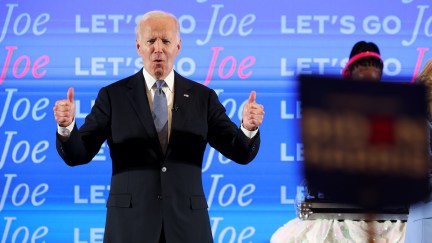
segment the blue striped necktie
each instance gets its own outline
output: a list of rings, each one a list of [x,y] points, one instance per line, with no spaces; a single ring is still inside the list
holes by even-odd
[[[162,88],[165,84],[165,80],[156,80],[156,88],[153,101],[153,107],[152,114],[154,121],[156,129],[163,152],[165,153],[168,143],[168,115],[167,100],[164,92]]]

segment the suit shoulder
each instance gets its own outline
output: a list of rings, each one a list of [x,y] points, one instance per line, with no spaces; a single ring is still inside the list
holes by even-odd
[[[127,86],[131,84],[131,82],[137,78],[139,78],[140,73],[136,73],[132,75],[119,80],[112,83],[106,86],[109,87],[107,88],[122,86]],[[141,76],[143,76],[142,73],[141,72]],[[143,80],[143,77],[142,78],[141,80]]]
[[[184,77],[178,74],[177,74],[179,78],[180,78],[183,83],[190,87],[192,87],[192,89],[197,90],[200,92],[204,92],[206,93],[210,92],[214,92],[214,90],[198,82]]]
[[[120,88],[122,88],[133,87],[136,82],[143,81],[144,79],[142,72],[142,71],[129,76],[122,79],[116,81],[102,88],[102,89],[113,90],[117,90]]]

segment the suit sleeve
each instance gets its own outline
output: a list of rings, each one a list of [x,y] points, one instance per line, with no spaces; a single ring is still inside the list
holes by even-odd
[[[252,161],[256,156],[258,152],[260,144],[260,131],[250,140],[241,130],[226,114],[226,110],[219,100],[216,93],[211,89],[209,97],[209,111],[208,120],[209,128],[208,139],[210,146],[211,146],[220,152],[226,157],[240,164],[246,164]]]
[[[56,145],[57,151],[66,164],[73,166],[89,163],[98,152],[102,144],[107,138],[109,133],[110,111],[110,100],[106,88],[102,88],[99,92],[94,105],[91,110],[91,111],[87,116],[83,125],[78,129],[76,124],[72,131],[68,140],[64,142],[60,140],[58,133],[56,136]]]

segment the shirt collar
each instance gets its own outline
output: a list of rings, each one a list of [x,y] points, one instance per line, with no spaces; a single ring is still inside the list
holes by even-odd
[[[147,71],[144,67],[143,69],[143,73],[147,88],[149,89],[147,90],[151,90],[156,81],[156,79],[151,75]],[[166,83],[168,87],[171,92],[173,91],[174,81],[174,71],[173,68],[164,80]]]

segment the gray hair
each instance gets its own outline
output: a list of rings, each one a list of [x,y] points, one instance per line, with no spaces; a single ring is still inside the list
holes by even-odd
[[[175,15],[174,15],[170,13],[159,10],[155,10],[146,13],[141,17],[136,26],[135,31],[136,39],[139,40],[141,39],[140,26],[140,24],[148,19],[153,18],[168,17],[173,19],[175,23],[176,27],[177,37],[180,41],[180,29],[178,21]]]

